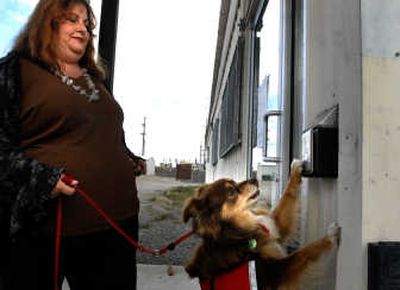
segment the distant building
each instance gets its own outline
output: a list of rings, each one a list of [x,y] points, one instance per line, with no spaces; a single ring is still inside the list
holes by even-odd
[[[151,158],[147,159],[146,164],[147,169],[147,173],[145,174],[150,175],[155,175],[155,160],[152,156]]]

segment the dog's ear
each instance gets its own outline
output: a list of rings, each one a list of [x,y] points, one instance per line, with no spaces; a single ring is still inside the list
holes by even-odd
[[[189,219],[196,216],[198,211],[197,209],[197,205],[199,201],[196,197],[191,197],[185,201],[185,204],[183,208],[183,219],[184,223],[188,222]]]
[[[191,197],[187,199],[186,200],[183,207],[183,220],[185,224],[190,218],[196,217],[198,213],[199,205],[201,202],[200,198],[201,194],[204,189],[204,186],[200,186],[197,190],[194,196]]]
[[[186,200],[186,206],[184,206],[183,215],[183,221],[186,223],[189,219],[193,218],[193,228],[196,232],[202,236],[212,238],[216,240],[220,237],[221,228],[218,216],[211,211],[202,211],[205,205],[205,200],[197,197],[192,197]]]

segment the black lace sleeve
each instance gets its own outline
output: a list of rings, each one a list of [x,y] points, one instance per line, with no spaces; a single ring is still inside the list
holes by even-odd
[[[17,233],[23,226],[27,222],[32,225],[42,222],[47,215],[45,207],[45,202],[50,199],[50,194],[56,183],[63,172],[63,168],[55,168],[41,163],[34,159],[27,157],[20,146],[19,127],[19,104],[18,100],[19,78],[19,62],[16,56],[10,55],[0,61],[0,194],[3,201],[9,199],[11,208],[11,224],[10,230],[11,234]]]

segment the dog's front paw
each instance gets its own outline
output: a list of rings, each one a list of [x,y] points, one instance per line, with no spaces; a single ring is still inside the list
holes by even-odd
[[[298,159],[294,159],[291,164],[291,175],[298,178],[301,178],[302,170],[303,172],[304,163],[303,161]]]
[[[329,226],[327,234],[328,239],[329,239],[335,247],[339,246],[341,238],[341,227],[337,224],[339,223],[334,222]]]
[[[185,270],[189,276],[189,277],[194,278],[199,277],[200,272],[199,271],[198,267],[192,263],[189,264],[184,267]]]

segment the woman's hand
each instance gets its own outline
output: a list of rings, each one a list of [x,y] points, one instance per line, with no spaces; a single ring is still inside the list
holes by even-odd
[[[78,185],[79,182],[77,180],[73,180],[70,185],[69,185],[62,181],[62,180],[65,175],[63,174],[58,181],[56,185],[52,191],[51,194],[52,197],[56,197],[62,194],[69,196],[73,195],[75,192],[75,186]]]
[[[147,171],[146,160],[141,158],[137,158],[139,159],[135,160],[135,168],[134,170],[135,176],[138,176],[146,174]]]

